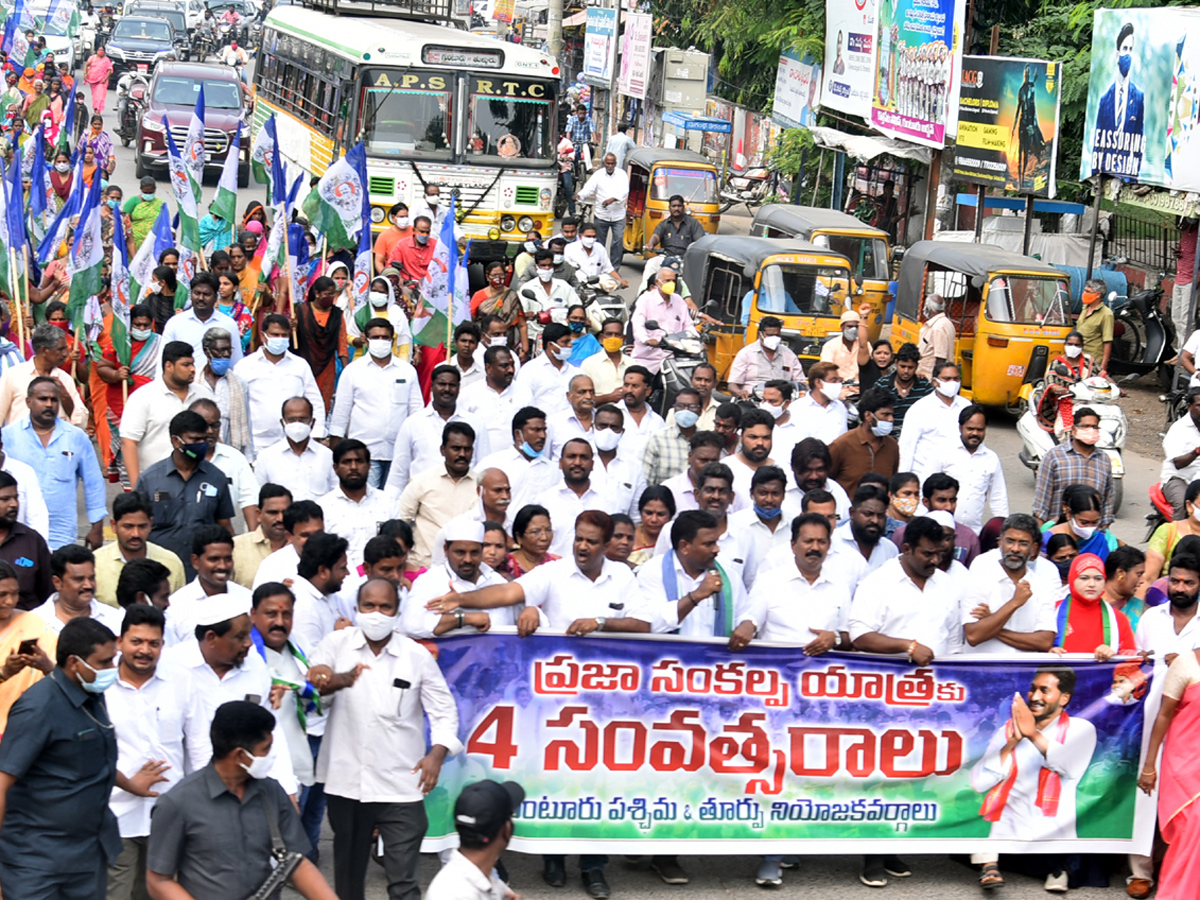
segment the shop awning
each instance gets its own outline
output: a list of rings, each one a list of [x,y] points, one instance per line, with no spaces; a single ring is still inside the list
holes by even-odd
[[[927,164],[931,161],[932,155],[931,149],[906,142],[880,136],[852,135],[832,128],[813,126],[808,129],[818,146],[830,149],[844,151],[852,157],[866,163],[879,156],[886,154]]]

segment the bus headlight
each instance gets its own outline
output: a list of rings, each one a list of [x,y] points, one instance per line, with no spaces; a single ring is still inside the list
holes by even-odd
[[[499,240],[501,236],[501,230],[495,226],[491,226],[488,231],[488,236],[489,240]]]
[[[513,231],[516,227],[516,221],[514,217],[510,215],[504,215],[500,221],[500,227],[502,231],[507,232]]]
[[[370,219],[372,223],[377,224],[383,221],[385,217],[385,212],[381,207],[373,206],[370,212]]]
[[[534,229],[534,221],[528,216],[523,216],[517,221],[517,226],[520,232],[527,233]]]

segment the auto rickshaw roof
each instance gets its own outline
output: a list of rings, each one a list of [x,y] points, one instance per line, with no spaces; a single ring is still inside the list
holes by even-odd
[[[712,168],[716,168],[714,162],[701,154],[692,151],[650,147],[638,147],[628,152],[625,158],[626,167],[636,165],[648,169],[659,163],[677,163],[688,166],[701,165]]]
[[[987,278],[989,274],[997,272],[1024,272],[1063,279],[1067,277],[1062,271],[1039,260],[1010,251],[993,244],[928,240],[915,243],[906,250],[902,260],[899,281],[899,295],[902,299],[921,296],[925,265],[931,263],[948,270],[962,272],[971,277]]]
[[[786,204],[768,204],[760,208],[754,218],[752,227],[760,225],[809,235],[816,230],[827,229],[850,230],[880,238],[887,238],[887,233],[848,214],[835,210]]]
[[[686,251],[684,263],[684,276],[690,285],[699,285],[703,283],[703,274],[710,256],[717,256],[757,270],[769,257],[791,254],[808,254],[836,258],[850,268],[849,260],[842,254],[801,240],[729,235],[708,235],[692,243]]]

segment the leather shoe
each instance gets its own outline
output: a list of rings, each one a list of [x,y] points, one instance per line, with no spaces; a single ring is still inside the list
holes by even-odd
[[[544,871],[543,876],[545,881],[549,886],[558,888],[565,886],[565,862],[561,859],[554,859],[546,858],[544,861]]]
[[[1143,900],[1151,895],[1153,889],[1153,884],[1149,879],[1133,878],[1127,885],[1126,891],[1128,896],[1137,900]]]
[[[594,869],[580,873],[587,894],[596,900],[607,900],[610,896],[610,891],[602,869]]]

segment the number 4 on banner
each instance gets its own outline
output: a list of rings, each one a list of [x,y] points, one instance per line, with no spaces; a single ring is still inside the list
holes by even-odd
[[[466,750],[469,754],[487,755],[492,757],[492,769],[510,769],[513,757],[518,753],[518,747],[513,741],[513,720],[514,710],[512,706],[502,705],[493,708],[474,730],[467,741]],[[488,740],[486,736],[494,728],[494,740]]]

